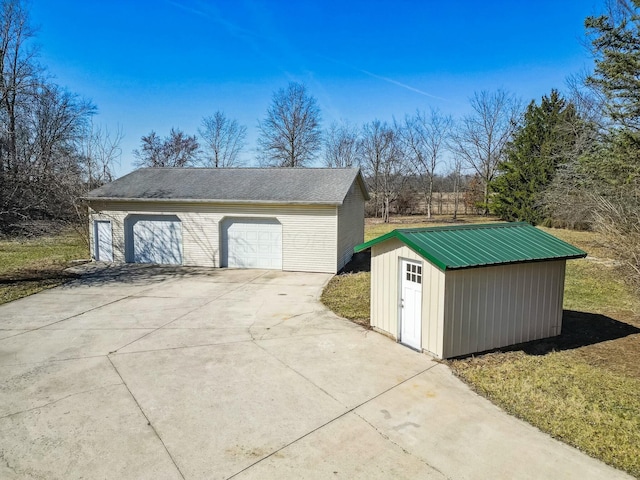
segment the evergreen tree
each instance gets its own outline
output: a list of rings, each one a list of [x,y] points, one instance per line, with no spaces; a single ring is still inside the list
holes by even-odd
[[[507,149],[507,158],[498,165],[498,175],[490,185],[494,194],[491,199],[493,211],[502,218],[509,221],[518,220],[536,224],[544,221],[544,214],[541,195],[552,180],[558,167],[566,158],[566,154],[575,141],[575,130],[567,127],[575,125],[577,115],[574,105],[565,101],[556,89],[548,96],[543,96],[539,106],[533,100],[528,107],[521,125]]]

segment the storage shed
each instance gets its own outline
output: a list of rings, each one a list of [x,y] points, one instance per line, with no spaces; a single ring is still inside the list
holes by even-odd
[[[95,261],[170,264],[194,266],[275,269],[281,270],[336,273],[351,259],[354,247],[364,240],[364,203],[369,197],[359,169],[247,168],[221,169],[191,168],[144,168],[136,171],[90,192],[87,197],[90,209],[91,254]]]
[[[371,323],[372,327],[419,351],[424,351],[438,358],[449,358],[557,335],[561,333],[566,260],[585,257],[585,252],[527,223],[495,223],[479,225],[469,225],[397,230],[357,246],[355,252],[371,248]]]

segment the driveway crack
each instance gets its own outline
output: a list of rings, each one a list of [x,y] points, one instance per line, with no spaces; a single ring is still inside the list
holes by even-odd
[[[353,413],[373,429],[379,435],[384,439],[397,447],[404,453],[416,459],[425,465],[439,473],[448,480],[453,478],[446,475],[446,474],[417,455],[411,452],[395,441],[379,429],[364,417],[354,410]]]
[[[403,384],[428,371],[438,365],[437,363],[412,375],[400,382],[390,387],[357,405],[350,408],[346,407],[347,410],[319,426],[311,430],[265,456],[228,477],[227,480],[234,478],[256,465],[273,456],[288,447],[296,443],[323,428],[344,417],[350,413],[355,413],[355,410]],[[267,350],[263,349],[287,367],[335,400],[338,404],[344,405],[320,387],[296,370],[285,363]],[[421,462],[442,474],[443,473],[420,458]],[[398,445],[404,452],[405,449]],[[359,418],[363,418],[362,417],[356,413]],[[369,422],[363,419],[367,424]],[[255,343],[261,348],[259,344]],[[408,454],[412,455],[409,451]],[[444,476],[448,479],[451,478]]]
[[[126,382],[113,362],[108,356],[107,358],[114,370],[117,374],[141,413],[146,420],[148,425],[152,430],[162,445],[165,451],[174,465],[183,480],[186,478],[183,473],[180,469],[175,459],[171,454],[162,438],[142,408],[140,404],[137,399],[132,392]]]
[[[33,407],[16,412],[14,412],[1,416],[0,415],[0,420],[32,411],[47,407],[75,396],[93,392],[116,386],[121,386],[123,383],[114,383],[112,384],[104,385],[104,386],[91,389],[84,390],[79,392],[72,393],[58,399],[48,402],[44,404]]]
[[[132,341],[114,350],[109,352],[109,354],[115,354],[121,349],[133,344],[154,333],[183,318],[192,313],[229,294],[234,292],[239,289],[249,284],[258,278],[266,274],[266,272],[260,275],[259,275],[244,283],[240,283],[237,287],[223,293],[213,298],[209,301],[190,310],[184,314],[160,326]]]

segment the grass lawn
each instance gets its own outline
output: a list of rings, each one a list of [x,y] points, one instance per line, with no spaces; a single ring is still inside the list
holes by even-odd
[[[55,236],[24,240],[0,240],[0,304],[8,302],[61,284],[74,276],[63,271],[72,260],[89,258],[88,247],[80,235],[74,232],[67,233]]]
[[[559,229],[543,229],[548,232],[589,252],[587,259],[568,262],[565,289],[563,334],[558,337],[499,351],[448,362],[453,371],[476,391],[494,402],[506,411],[525,420],[553,436],[640,479],[640,332],[640,300],[623,282],[600,236],[591,232],[576,232]],[[368,325],[370,273],[364,271],[336,276],[328,285],[322,297],[323,302],[338,314]],[[365,239],[369,240],[393,229],[440,225],[451,221],[436,219],[426,223],[415,217],[403,217],[388,225],[368,218],[365,229]],[[496,220],[480,217],[462,217],[464,222],[483,223]]]

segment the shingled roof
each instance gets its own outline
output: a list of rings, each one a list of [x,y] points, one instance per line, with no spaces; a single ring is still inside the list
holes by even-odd
[[[304,204],[341,205],[354,181],[358,183],[365,198],[369,198],[359,169],[288,168],[144,168],[135,171],[88,193],[87,200],[199,202],[220,203]]]

